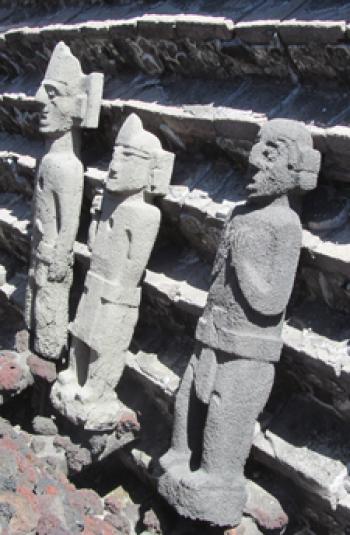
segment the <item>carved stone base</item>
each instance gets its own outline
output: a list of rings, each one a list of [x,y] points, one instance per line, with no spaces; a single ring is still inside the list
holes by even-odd
[[[236,526],[241,522],[244,506],[246,501],[245,484],[244,480],[230,482],[222,477],[209,474],[202,469],[190,471],[186,465],[173,463],[171,467],[160,478],[158,488],[160,493],[177,511],[181,515],[196,520],[204,521],[221,527]]]
[[[54,385],[51,392],[51,400],[55,408],[75,425],[82,427],[87,431],[109,431],[116,428],[121,418],[125,418],[125,415],[128,409],[123,403],[119,401],[114,391],[109,391],[104,395],[97,397],[95,392],[85,386],[80,386],[76,381],[66,382],[62,382],[58,380]]]

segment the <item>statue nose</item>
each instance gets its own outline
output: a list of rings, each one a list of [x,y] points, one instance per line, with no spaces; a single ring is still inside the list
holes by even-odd
[[[48,99],[47,98],[46,91],[41,87],[40,86],[35,96],[35,99],[38,104],[42,106],[44,106],[47,102]]]

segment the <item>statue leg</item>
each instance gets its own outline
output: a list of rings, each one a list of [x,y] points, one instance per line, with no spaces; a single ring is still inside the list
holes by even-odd
[[[67,369],[59,373],[58,379],[61,384],[75,384],[81,387],[85,384],[87,377],[90,358],[90,348],[78,338],[71,334],[71,344],[69,356],[69,364]]]
[[[192,356],[182,379],[181,384],[176,396],[172,439],[170,448],[166,454],[160,459],[160,464],[164,471],[174,464],[184,464],[188,468],[193,470],[199,467],[201,461],[202,453],[203,433],[208,407],[207,402],[209,396],[201,395],[208,388],[208,376],[214,373],[215,377],[215,369],[211,368],[206,377],[206,383],[202,382],[202,389],[199,393],[195,383],[195,378],[201,371],[201,363],[203,359],[203,355],[208,352],[208,348],[202,346],[202,344],[198,343]]]
[[[178,507],[178,492],[182,479],[188,477],[192,472],[200,467],[202,455],[203,435],[208,407],[207,400],[209,400],[211,384],[216,372],[216,365],[206,368],[208,354],[211,350],[198,343],[195,352],[188,365],[176,397],[173,432],[171,447],[168,451],[160,460],[160,465],[164,472],[159,481],[159,492],[182,514],[181,508]],[[196,382],[203,369],[204,375],[200,388],[196,388]]]
[[[71,345],[69,357],[69,364],[67,369],[59,373],[58,377],[51,390],[50,398],[55,408],[73,422],[77,423],[83,415],[81,408],[82,403],[81,400],[83,386],[86,381],[87,372],[90,358],[90,349],[80,340],[76,336],[71,336]]]
[[[197,395],[204,401],[208,398],[209,403],[202,440],[202,453],[200,467],[196,469],[187,469],[183,466],[171,465],[160,479],[159,490],[169,503],[173,505],[180,514],[184,516],[212,523],[218,526],[234,526],[239,524],[246,499],[244,475],[244,467],[252,442],[256,418],[265,405],[273,383],[274,367],[272,363],[243,359],[234,359],[229,355],[214,351],[209,348],[203,348],[194,375],[194,379]],[[213,365],[215,357],[216,367]]]
[[[37,267],[36,276],[39,280],[36,290],[34,309],[35,318],[34,349],[38,354],[52,360],[61,358],[67,347],[68,309],[69,293],[73,274],[69,271],[66,277],[62,282],[49,281],[47,277],[48,271],[48,264],[42,263]]]
[[[33,310],[35,295],[35,269],[33,265],[31,265],[28,275],[28,280],[25,297],[25,322],[28,330],[32,330],[34,325],[33,321],[34,319],[33,314]]]
[[[191,394],[193,390],[193,380],[194,374],[193,369],[197,360],[195,355],[193,355],[187,367],[176,396],[174,411],[174,419],[171,446],[167,453],[161,457],[160,462],[161,467],[165,471],[173,464],[185,464],[189,465],[189,460],[191,455],[191,451],[189,447],[188,436],[188,423]]]
[[[256,419],[265,406],[273,384],[274,376],[274,364],[267,362],[236,358],[232,360],[226,354],[217,352],[218,368],[214,388],[210,400],[203,440],[203,450],[201,468],[193,478],[198,478],[194,490],[197,495],[196,501],[203,504],[203,520],[221,521],[221,525],[237,525],[241,518],[246,499],[244,467],[252,445]],[[208,488],[214,489],[214,493],[208,492]]]

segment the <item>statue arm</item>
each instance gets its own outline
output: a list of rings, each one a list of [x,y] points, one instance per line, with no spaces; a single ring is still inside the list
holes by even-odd
[[[70,255],[72,251],[78,228],[81,208],[83,184],[83,176],[82,167],[79,161],[79,165],[74,166],[74,172],[66,173],[65,179],[65,183],[61,182],[60,187],[53,192],[55,205],[57,236],[54,255],[49,272],[49,276],[51,280],[62,280],[66,274],[70,264]]]
[[[152,217],[147,218],[147,220],[138,220],[133,227],[127,230],[128,244],[129,248],[127,258],[127,267],[130,284],[137,286],[149,261],[159,229],[161,216],[159,210],[153,207]]]
[[[299,257],[301,242],[301,229],[299,221],[297,225],[283,226],[264,225],[260,224],[253,228],[248,226],[240,229],[234,239],[231,250],[233,266],[234,266],[239,287],[244,297],[252,309],[264,315],[277,315],[283,313],[288,303],[292,290]]]

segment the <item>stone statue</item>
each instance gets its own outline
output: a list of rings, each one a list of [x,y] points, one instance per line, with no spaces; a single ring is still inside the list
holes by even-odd
[[[80,158],[80,129],[84,127],[97,128],[101,103],[103,80],[103,75],[98,73],[84,75],[78,60],[64,43],[59,42],[53,52],[43,81],[36,95],[36,100],[41,104],[40,130],[47,138],[48,149],[39,165],[35,192],[31,263],[26,297],[25,314],[27,326],[31,333],[33,347],[35,352],[49,359],[60,359],[67,345],[68,313],[69,293],[72,281],[73,247],[77,232],[81,207],[83,187],[83,168]]]
[[[72,344],[68,369],[60,374],[51,394],[51,398],[56,408],[76,424],[82,425],[89,430],[111,430],[118,424],[118,416],[125,408],[116,396],[115,390],[124,368],[127,353],[138,317],[141,292],[140,282],[154,245],[159,228],[161,215],[159,209],[152,204],[153,197],[166,194],[173,169],[174,155],[163,150],[157,137],[143,129],[141,120],[133,113],[124,123],[117,137],[115,150],[109,169],[102,205],[101,216],[93,243],[90,268],[86,276],[84,292],[79,303],[75,320],[71,326]]]
[[[249,159],[252,176],[246,205],[237,207],[229,217],[222,235],[213,270],[213,278],[205,309],[196,329],[196,347],[186,371],[176,398],[175,417],[171,447],[160,460],[162,472],[159,482],[159,493],[184,516],[209,522],[221,527],[234,527],[240,523],[243,509],[246,500],[244,466],[252,444],[255,421],[267,401],[274,380],[274,363],[279,359],[282,346],[281,332],[287,303],[291,295],[301,247],[302,231],[299,217],[292,207],[296,196],[315,187],[320,164],[320,155],[313,147],[311,136],[303,124],[289,120],[275,119],[262,126],[257,143],[253,147]]]

